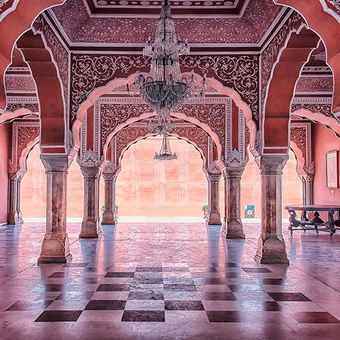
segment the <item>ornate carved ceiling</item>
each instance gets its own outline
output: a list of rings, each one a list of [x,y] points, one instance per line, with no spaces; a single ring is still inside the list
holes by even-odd
[[[155,1],[137,0],[125,0],[121,1],[105,0],[83,0],[89,12],[90,16],[127,16],[142,17],[146,16],[151,17],[159,17],[159,9],[162,4],[162,0]],[[183,0],[171,1],[173,17],[191,16],[211,16],[239,15],[243,11],[249,0],[231,0],[227,1],[215,0],[191,1]]]
[[[180,38],[194,44],[258,44],[275,22],[280,19],[283,14],[282,7],[276,5],[270,0],[254,0],[248,1],[244,0],[222,1],[179,1],[171,2],[174,14],[177,32]],[[94,44],[110,43],[129,44],[144,44],[149,37],[154,35],[157,20],[160,10],[160,1],[143,1],[125,0],[121,1],[101,0],[68,0],[61,6],[56,7],[48,11],[64,30],[70,42],[77,45],[89,43]]]

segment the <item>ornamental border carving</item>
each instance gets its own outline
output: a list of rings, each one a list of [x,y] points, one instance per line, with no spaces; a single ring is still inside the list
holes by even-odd
[[[86,55],[72,54],[71,59],[71,121],[73,122],[76,118],[79,107],[95,89],[106,85],[114,79],[121,78],[126,78],[136,72],[149,72],[150,64],[150,59],[142,56],[134,55],[123,55],[119,56],[113,55]],[[259,114],[259,86],[258,82],[259,74],[259,57],[255,55],[198,56],[181,56],[180,61],[182,72],[190,72],[194,70],[203,76],[206,72],[208,77],[214,78],[222,82],[223,85],[235,90],[251,109],[254,120],[258,122]]]
[[[12,142],[11,157],[9,160],[9,166],[8,173],[14,173],[20,170],[19,163],[20,158],[22,155],[23,150],[27,147],[29,143],[33,141],[39,136],[40,132],[40,123],[37,121],[33,122],[25,121],[16,121],[12,123]],[[20,128],[22,131],[19,132]]]
[[[304,169],[307,173],[309,173],[311,166],[313,162],[312,157],[312,145],[311,126],[312,122],[291,122],[290,140],[296,143],[298,147],[302,152],[305,160]]]

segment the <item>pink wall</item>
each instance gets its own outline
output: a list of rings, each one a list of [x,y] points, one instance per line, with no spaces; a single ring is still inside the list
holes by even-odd
[[[330,151],[340,150],[340,139],[336,137],[334,133],[329,129],[320,124],[315,124],[314,129],[314,152],[315,166],[314,189],[314,204],[340,204],[340,189],[330,189],[326,187],[326,153]],[[339,163],[338,168],[339,170]]]
[[[8,158],[9,132],[9,124],[5,124],[0,126],[0,223],[5,223],[7,220],[7,209],[8,187]]]
[[[155,151],[159,151],[161,139],[145,139],[131,146],[124,155],[122,162],[122,169],[117,180],[116,201],[119,208],[119,216],[173,217],[178,216],[202,216],[202,206],[207,204],[207,181],[202,169],[203,164],[198,152],[187,142],[175,139],[171,139],[171,146],[178,156],[178,160],[168,161],[157,161],[153,159]],[[43,166],[39,158],[39,149],[37,145],[29,155],[27,164],[28,170],[22,182],[22,209],[23,217],[45,217],[45,175]],[[260,218],[260,176],[258,167],[251,155],[249,162],[242,177],[241,188],[241,217],[244,217],[244,205],[255,205],[256,218]],[[83,210],[83,180],[78,164],[74,160],[69,170],[68,181],[68,191],[67,216],[81,218]],[[291,151],[283,176],[283,205],[290,204],[300,204],[302,200],[302,185],[295,170],[296,166],[295,157]],[[224,187],[223,178],[220,179],[220,204],[221,218],[224,213]],[[100,200],[100,207],[104,204],[103,181],[101,179]],[[283,218],[287,217],[283,211]]]

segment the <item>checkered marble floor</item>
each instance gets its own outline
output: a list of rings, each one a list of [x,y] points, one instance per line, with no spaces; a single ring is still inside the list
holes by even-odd
[[[256,247],[256,226],[245,226],[249,236],[246,241],[227,241],[220,238],[220,226],[208,227],[201,223],[188,224],[170,223],[136,224],[120,223],[116,226],[103,226],[104,234],[97,240],[78,240],[76,233],[71,233],[73,261],[63,265],[55,264],[36,266],[34,255],[39,252],[39,238],[34,236],[31,243],[23,236],[28,230],[19,235],[10,234],[12,240],[3,236],[7,227],[1,229],[2,259],[1,277],[0,310],[1,339],[23,339],[29,337],[36,339],[296,339],[339,339],[340,325],[340,289],[339,270],[336,264],[340,249],[340,240],[336,234],[332,241],[327,235],[295,234],[286,242],[291,262],[289,267],[281,265],[259,265],[253,259]],[[70,230],[76,232],[79,225],[71,225]],[[35,229],[37,225],[28,225],[27,229]],[[308,258],[313,247],[315,256]],[[38,248],[36,253],[29,245]],[[317,258],[323,254],[329,258]]]

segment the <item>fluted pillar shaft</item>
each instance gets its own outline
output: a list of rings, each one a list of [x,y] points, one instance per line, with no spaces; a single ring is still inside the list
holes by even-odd
[[[99,233],[101,232],[101,229],[99,221],[99,185],[101,170],[99,166],[92,167],[88,166],[80,166],[83,177],[84,183],[84,202],[83,219],[81,229],[80,238],[97,238]]]
[[[9,174],[9,183],[8,212],[7,223],[13,225],[18,224],[22,224],[23,222],[21,209],[20,204],[20,195],[21,181],[23,177],[24,173],[25,172],[17,171],[19,172]]]
[[[72,160],[72,157],[65,155],[43,155],[42,153],[41,158],[46,171],[46,181],[47,185],[46,190],[46,233],[43,242],[41,252],[38,263],[62,263],[67,261],[70,257],[69,242],[66,229],[67,185],[67,175],[69,166]]]
[[[305,176],[302,178],[303,190],[303,204],[306,205],[313,205],[314,199],[313,188],[314,190],[314,178],[313,174],[307,174],[307,176]]]
[[[220,170],[215,169],[217,170],[212,171],[208,171],[208,219],[207,223],[210,225],[217,225],[221,224],[221,220],[219,206],[219,182],[221,177],[221,173]]]
[[[226,238],[233,239],[241,239],[245,238],[244,232],[240,214],[240,207],[241,185],[241,177],[245,167],[226,167],[226,190],[227,190],[225,203],[226,205],[226,223],[225,230]]]
[[[115,193],[116,181],[117,177],[116,176],[116,172],[105,172],[104,170],[103,174],[105,190],[105,201],[104,210],[102,218],[102,224],[105,225],[112,225],[116,224],[116,212]]]
[[[288,155],[263,155],[260,162],[261,178],[261,196],[262,210],[261,231],[261,235],[258,241],[258,248],[255,260],[265,264],[276,263],[289,263],[287,256],[285,244],[282,233],[282,171],[288,159]]]

